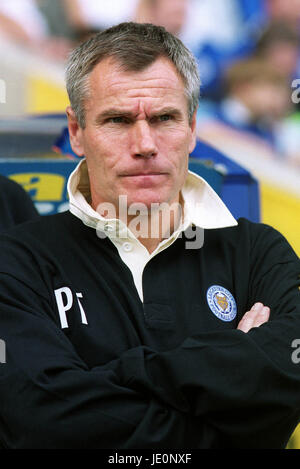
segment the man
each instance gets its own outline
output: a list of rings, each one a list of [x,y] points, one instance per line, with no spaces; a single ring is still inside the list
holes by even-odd
[[[38,213],[30,197],[20,185],[4,176],[0,175],[0,230],[7,229],[17,224],[19,224],[37,217]]]
[[[1,237],[0,314],[1,338],[6,344],[6,363],[1,366],[0,409],[0,437],[4,448],[174,448],[284,447],[298,422],[300,402],[300,377],[291,342],[300,335],[299,292],[299,261],[283,237],[271,228],[241,220],[237,223],[211,188],[198,176],[188,173],[188,155],[194,147],[199,84],[198,72],[193,58],[180,41],[159,27],[130,23],[116,26],[95,36],[75,50],[70,58],[67,73],[67,84],[71,105],[67,110],[72,148],[77,154],[85,157],[69,179],[70,212],[48,217]]]

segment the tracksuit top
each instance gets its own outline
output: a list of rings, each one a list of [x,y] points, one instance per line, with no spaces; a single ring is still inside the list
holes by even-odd
[[[89,206],[87,173],[84,160],[69,179],[70,211],[25,223],[2,234],[0,240],[0,346],[6,357],[0,364],[0,440],[3,448],[106,448],[122,449],[284,448],[299,420],[300,400],[300,323],[299,259],[282,235],[271,227],[241,219],[236,222],[211,188],[198,176],[190,174],[182,193],[186,208],[181,226],[150,255],[119,220],[104,220]],[[237,329],[239,321],[255,302],[261,302],[271,309],[270,321],[245,333]],[[192,238],[190,229],[203,240],[200,246],[186,247]]]

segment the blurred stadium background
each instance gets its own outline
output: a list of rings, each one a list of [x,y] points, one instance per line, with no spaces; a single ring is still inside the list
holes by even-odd
[[[122,21],[132,20],[160,24],[181,38],[196,56],[202,80],[202,89],[198,115],[198,135],[201,140],[211,144],[233,161],[251,173],[258,183],[261,221],[269,224],[281,231],[300,256],[300,4],[300,0],[8,0],[0,0],[0,173],[7,174],[24,186],[31,194],[36,203],[50,199],[60,201],[61,193],[57,187],[59,180],[48,176],[46,188],[44,169],[35,172],[35,182],[20,171],[7,170],[9,164],[20,163],[20,146],[23,140],[11,138],[8,152],[7,135],[16,131],[17,125],[29,116],[63,115],[68,102],[64,82],[64,63],[71,48],[95,32]],[[50,144],[49,150],[26,152],[25,165],[29,156],[43,164],[40,153],[45,160],[53,158],[58,162],[70,161],[66,154],[60,154],[57,145],[55,154]],[[298,428],[289,442],[288,448],[300,449],[300,431]],[[49,120],[45,120],[41,133],[54,137]],[[43,187],[38,191],[31,190],[39,175],[44,174]],[[33,142],[37,135],[31,131]]]

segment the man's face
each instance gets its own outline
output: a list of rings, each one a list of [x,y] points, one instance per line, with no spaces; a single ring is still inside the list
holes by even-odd
[[[77,154],[86,157],[91,187],[92,205],[95,210],[103,202],[113,203],[118,211],[119,195],[127,196],[128,205],[135,203],[144,203],[149,209],[152,203],[171,203],[179,201],[179,194],[187,175],[189,154],[195,147],[195,115],[192,124],[189,123],[187,99],[184,90],[184,83],[171,62],[165,58],[161,58],[141,72],[124,72],[116,61],[109,58],[102,61],[94,69],[90,76],[90,94],[85,104],[86,127],[82,129],[78,125],[72,109],[68,108],[69,128],[72,147]]]

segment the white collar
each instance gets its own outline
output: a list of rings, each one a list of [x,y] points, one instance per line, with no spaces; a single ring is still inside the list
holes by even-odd
[[[182,194],[184,201],[185,212],[183,224],[185,228],[192,224],[204,229],[211,229],[228,227],[237,225],[237,222],[218,195],[204,179],[193,172],[189,171],[185,184],[182,190]],[[68,193],[71,213],[80,219],[87,226],[100,230],[104,230],[108,222],[121,225],[124,230],[127,227],[119,220],[109,220],[103,217],[96,211],[92,207],[88,201],[90,196],[89,181],[86,160],[82,159],[70,176],[68,183]]]
[[[204,179],[194,173],[189,172],[186,182],[182,191],[182,195],[184,202],[184,218],[177,230],[173,232],[169,238],[161,241],[155,250],[150,254],[146,248],[134,235],[121,220],[104,218],[89,205],[90,195],[89,180],[86,161],[82,160],[70,176],[68,183],[68,189],[71,213],[77,217],[86,225],[95,229],[98,238],[108,237],[118,251],[120,257],[130,270],[139,296],[143,303],[143,272],[146,265],[152,258],[175,242],[182,232],[192,225],[205,229],[221,228],[238,225],[236,221],[219,197]]]

